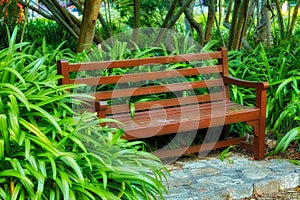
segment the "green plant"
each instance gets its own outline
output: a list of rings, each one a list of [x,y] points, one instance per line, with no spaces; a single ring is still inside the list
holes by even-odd
[[[63,47],[64,49],[69,48],[75,52],[77,43],[76,38],[75,38],[61,26],[57,23],[55,21],[44,18],[35,18],[29,20],[26,23],[24,35],[24,41],[27,41],[37,46],[41,46],[44,40],[46,41],[48,46],[52,48],[55,48],[60,45],[64,42]],[[20,30],[21,26],[18,31],[20,32]]]
[[[291,163],[298,165],[300,165],[300,161],[298,160],[290,160]]]
[[[57,86],[56,82],[60,77],[55,72],[55,60],[64,56],[74,56],[69,51],[56,49],[52,50],[43,45],[35,50],[27,43],[15,43],[17,33],[16,28],[10,38],[9,47],[0,51],[0,142],[0,199],[125,199],[149,199],[159,197],[163,199],[162,193],[166,191],[160,180],[164,179],[165,168],[158,158],[151,154],[141,151],[144,145],[140,142],[128,142],[120,138],[122,134],[121,130],[98,126],[104,119],[98,119],[94,113],[87,112],[77,113],[73,106],[81,106],[83,102],[77,99],[78,94],[66,92],[67,89],[72,89],[72,85]],[[80,97],[91,98],[91,97],[80,94]]]
[[[230,157],[231,153],[232,154],[231,150],[236,147],[236,145],[232,145],[226,148],[226,149],[221,152],[220,157],[220,159],[223,163],[225,159],[226,160],[227,160],[228,163],[232,164],[234,162]]]
[[[270,85],[268,92],[267,105],[267,131],[269,131],[276,134],[276,137],[279,142],[275,152],[284,151],[292,141],[297,141],[300,139],[294,135],[300,125],[299,117],[300,109],[299,89],[300,78],[299,63],[297,57],[299,58],[300,48],[288,43],[286,46],[281,46],[271,49],[266,49],[261,45],[256,48],[253,52],[231,51],[229,56],[230,60],[230,73],[235,77],[253,81],[268,81]],[[255,105],[255,100],[253,97],[253,91],[245,90],[236,90],[232,87],[233,93],[232,99],[240,103],[251,105]]]
[[[278,144],[274,150],[271,154],[277,154],[279,152],[285,152],[287,148],[288,148],[291,143],[291,142],[296,141],[300,139],[300,126],[293,128],[290,130],[283,136]]]

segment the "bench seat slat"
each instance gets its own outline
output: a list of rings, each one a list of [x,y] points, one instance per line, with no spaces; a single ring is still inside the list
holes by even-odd
[[[154,154],[160,158],[164,158],[175,157],[181,156],[183,153],[188,154],[194,153],[205,152],[219,148],[227,147],[231,145],[244,144],[242,143],[246,142],[246,138],[233,138],[229,140],[223,140],[211,143],[207,143],[199,145],[195,145],[187,147],[183,147],[174,149],[160,151],[156,151],[152,153]]]
[[[113,115],[113,118],[118,120],[124,123],[126,139],[144,138],[156,135],[156,136],[164,134],[180,132],[199,129],[214,126],[233,123],[234,122],[240,122],[259,119],[260,112],[259,108],[243,106],[232,102],[222,102],[202,104],[198,105],[191,105],[173,108],[161,109],[147,111],[137,112],[134,117],[134,121],[130,118],[129,114],[125,114]]]
[[[75,84],[97,85],[106,84],[123,83],[140,81],[151,80],[164,79],[169,78],[184,77],[197,75],[202,74],[206,74],[219,73],[223,70],[221,65],[215,65],[217,66],[201,67],[183,69],[164,71],[155,72],[139,73],[116,75],[98,77],[86,78],[82,78],[70,79],[69,82],[71,84],[77,83]]]
[[[79,71],[94,70],[108,69],[117,68],[124,68],[136,66],[146,65],[151,64],[155,64],[160,63],[158,64],[174,63],[192,61],[207,60],[218,59],[222,58],[222,53],[218,51],[217,52],[203,53],[188,54],[180,55],[164,56],[158,57],[154,57],[139,59],[131,59],[112,61],[93,62],[89,62],[73,64],[69,64],[69,68],[68,71],[71,72]]]

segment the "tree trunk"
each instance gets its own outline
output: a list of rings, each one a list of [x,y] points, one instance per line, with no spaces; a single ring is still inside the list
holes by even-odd
[[[222,12],[223,14],[222,3],[223,3],[222,0],[219,0],[218,7],[219,7],[218,12],[219,10],[219,20],[218,18],[219,23],[218,25],[219,27],[222,23]]]
[[[189,23],[191,22],[187,19],[186,14],[184,20],[185,32],[188,33],[189,31],[189,35],[192,36],[193,32],[193,26]],[[190,14],[190,15],[193,19],[193,9],[195,4],[195,0],[193,0],[184,12],[185,14],[187,10],[188,14]]]
[[[267,46],[270,47],[272,46],[273,42],[272,34],[272,30],[270,14],[270,5],[268,4],[268,0],[265,0],[264,3],[264,14],[266,26],[266,30],[267,42]]]
[[[209,42],[207,41],[211,40],[212,36],[212,32],[214,20],[215,12],[215,1],[213,0],[209,0],[208,9],[208,16],[206,24],[205,41],[205,42]]]
[[[184,12],[187,19],[193,28],[195,28],[196,31],[198,35],[198,40],[201,45],[201,47],[204,43],[204,39],[203,28],[201,24],[202,23],[199,23],[194,19],[192,15],[192,11],[190,9],[186,9]]]
[[[235,40],[234,35],[235,35],[236,27],[238,20],[238,13],[241,1],[242,0],[236,0],[234,4],[234,9],[232,10],[234,10],[231,22],[230,29],[229,37],[228,41],[228,45],[227,45],[229,49],[232,49],[232,45],[234,40]]]
[[[140,22],[140,0],[134,0],[134,27],[133,27],[134,29],[132,35],[132,40],[136,43],[138,43],[139,34]]]
[[[170,29],[174,26],[176,22],[179,18],[184,12],[184,11],[190,4],[193,0],[185,0],[182,6],[173,17],[172,17],[167,25],[167,28]]]
[[[280,31],[280,38],[283,39],[284,39],[285,36],[284,31],[284,27],[283,18],[281,10],[281,7],[280,0],[275,0],[275,4],[277,13],[278,20]]]
[[[239,48],[241,48],[242,45],[246,50],[251,50],[251,48],[248,42],[247,41],[247,34],[246,34],[249,27],[250,21],[251,18],[254,12],[255,8],[255,3],[254,1],[256,0],[250,0],[248,5],[250,5],[250,9],[249,7],[246,18],[244,24],[242,32],[242,39],[241,44]]]
[[[61,12],[61,9],[58,7],[61,7],[57,1],[58,0],[47,1],[49,0],[40,0],[40,2],[44,4],[47,8],[49,10],[50,10],[54,17],[54,20],[60,24],[62,26],[70,33],[76,38],[78,38],[80,30],[80,27],[76,26],[77,23],[73,23],[69,24],[70,20],[70,16],[67,16],[71,13],[68,13],[65,9],[65,12]]]
[[[224,24],[229,24],[229,18],[231,13],[233,2],[233,0],[229,0],[228,6],[225,18],[224,20]]]
[[[167,26],[167,25],[171,19],[173,14],[174,14],[174,12],[176,8],[176,6],[178,2],[178,0],[173,0],[173,1],[170,7],[163,23],[161,27],[164,28],[168,27]]]
[[[297,2],[295,6],[293,14],[292,19],[288,32],[287,38],[291,38],[292,37],[292,33],[294,28],[298,13],[298,10],[300,6],[300,0],[297,0]]]
[[[193,0],[185,0],[183,4],[180,9],[179,9],[175,15],[174,15],[173,15],[175,10],[178,0],[174,0],[171,7],[170,8],[168,12],[164,22],[161,27],[162,28],[159,33],[156,39],[153,44],[155,46],[157,46],[164,36],[166,34],[167,30],[167,29],[171,29],[175,24],[176,22],[185,10]],[[173,16],[172,18],[172,14]]]
[[[108,38],[112,36],[112,32],[110,26],[109,28],[108,24],[101,13],[99,12],[98,18],[103,28],[105,36],[107,37],[105,38]],[[79,11],[81,13],[83,13],[83,7],[82,3],[77,0],[70,0],[76,7]],[[95,42],[99,43],[102,41],[98,41],[97,38]],[[81,24],[80,22],[78,26],[82,25]]]
[[[81,22],[64,8],[55,0],[50,1],[46,0],[40,0],[40,3],[43,3],[50,12],[47,12],[43,9],[38,9],[38,8],[34,6],[29,4],[29,6],[25,1],[21,0],[17,1],[24,6],[29,8],[38,13],[44,17],[50,19],[50,20],[54,20],[59,24],[66,30],[75,38],[78,39],[80,30],[80,26]]]
[[[36,6],[31,6],[33,5],[28,4],[24,1],[22,0],[18,0],[18,4],[19,3],[25,7],[27,7],[31,9],[33,11],[48,19],[53,20],[55,20],[55,18],[51,15],[42,11],[42,10],[37,8]]]
[[[96,21],[98,17],[100,7],[101,3],[101,0],[85,0],[84,7],[83,17],[80,31],[78,44],[77,48],[77,52],[82,52],[83,50],[91,48],[95,34],[95,29]]]
[[[171,19],[172,15],[173,15],[176,8],[176,7],[178,0],[173,0],[173,1],[170,7],[162,25],[161,26],[162,30],[161,28],[160,30],[157,37],[153,43],[153,46],[157,46],[162,39],[166,32],[166,31],[165,27],[166,28],[168,24]]]
[[[218,34],[220,37],[222,44],[223,47],[226,47],[225,41],[224,41],[221,30],[220,25],[220,24],[217,19],[216,16],[214,16],[215,22],[217,29]],[[221,17],[220,18],[221,20]]]
[[[238,12],[239,13],[238,22],[237,22],[234,34],[234,39],[232,43],[231,49],[239,49],[241,46],[243,35],[242,36],[243,31],[246,27],[246,20],[248,8],[249,0],[244,0],[242,3]]]

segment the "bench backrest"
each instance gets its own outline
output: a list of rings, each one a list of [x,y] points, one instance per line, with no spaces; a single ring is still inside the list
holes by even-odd
[[[179,106],[196,103],[201,103],[224,100],[227,96],[227,89],[224,85],[221,76],[228,75],[228,60],[226,48],[221,48],[219,51],[206,53],[187,54],[137,59],[79,63],[71,64],[66,61],[59,60],[57,64],[57,69],[59,74],[63,75],[63,79],[59,80],[59,84],[86,84],[87,88],[82,88],[82,92],[87,92],[94,96],[98,100],[108,101],[108,107],[105,114],[122,113],[130,112],[130,105],[134,104],[134,111],[145,110],[158,106],[165,107]]]

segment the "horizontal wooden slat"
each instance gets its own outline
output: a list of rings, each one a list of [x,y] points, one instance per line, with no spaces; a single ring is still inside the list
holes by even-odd
[[[135,59],[119,60],[113,61],[91,62],[73,64],[69,64],[69,71],[72,72],[76,71],[95,70],[105,69],[118,68],[125,68],[129,67],[145,65],[152,64],[163,64],[170,63],[185,62],[190,61],[205,60],[218,59],[222,58],[222,55],[220,51],[216,52],[202,53],[189,54],[175,55],[169,56],[153,57],[149,58]]]
[[[220,148],[226,147],[231,145],[235,145],[242,144],[246,141],[246,138],[232,138],[234,139],[218,141],[214,143],[206,143],[201,145],[197,145],[168,150],[160,151],[156,151],[152,153],[162,159],[164,158],[168,158],[176,156],[176,157],[180,156],[184,154],[188,154],[204,152],[209,151]]]
[[[223,82],[222,79],[216,79],[212,80],[200,81],[193,82],[179,83],[164,85],[151,86],[136,88],[121,89],[117,89],[110,91],[97,92],[94,94],[90,94],[93,95],[98,100],[104,100],[123,97],[129,97],[146,95],[153,94],[157,94],[169,92],[173,92],[189,90],[200,88],[205,88],[219,86],[223,86]]]
[[[113,118],[121,121],[124,125],[126,139],[144,138],[161,135],[179,132],[194,130],[215,126],[224,125],[233,123],[259,119],[260,112],[259,108],[247,107],[231,102],[229,103],[224,101],[210,104],[191,105],[174,108],[161,109],[139,112],[135,113],[134,119],[131,119],[130,114],[124,114],[108,116],[109,118]]]
[[[220,92],[216,93],[201,95],[184,97],[180,97],[171,99],[166,99],[154,101],[144,102],[138,102],[134,104],[135,106],[135,111],[146,110],[158,105],[162,107],[185,106],[184,105],[196,103],[202,103],[206,102],[224,100],[224,94],[223,92]],[[107,115],[121,113],[129,112],[130,110],[129,105],[127,104],[122,104],[118,105],[108,106],[106,113]]]
[[[177,122],[185,120],[188,121],[193,119],[204,118],[212,115],[212,111],[216,116],[216,114],[225,115],[226,111],[230,112],[233,108],[238,110],[242,110],[243,106],[236,104],[232,102],[227,104],[224,100],[219,102],[193,105],[182,106],[180,107],[175,107],[160,109],[154,109],[135,113],[135,118],[132,120],[129,114],[122,114],[112,115],[123,122],[127,124],[131,121],[136,124],[127,125],[129,126],[125,128],[131,129],[131,127],[134,127],[140,123],[142,124],[146,123],[150,123],[153,125],[162,123],[160,121],[167,118],[171,119],[171,121],[177,121]],[[201,116],[199,115],[201,111]]]
[[[219,73],[223,70],[221,65],[215,65],[217,66],[202,67],[183,69],[174,70],[166,71],[153,72],[128,74],[119,75],[103,76],[101,77],[83,78],[70,79],[69,83],[74,84],[98,85],[105,84],[121,83],[132,82],[149,80],[153,80],[171,78],[181,77],[192,76],[200,74],[204,74]]]

